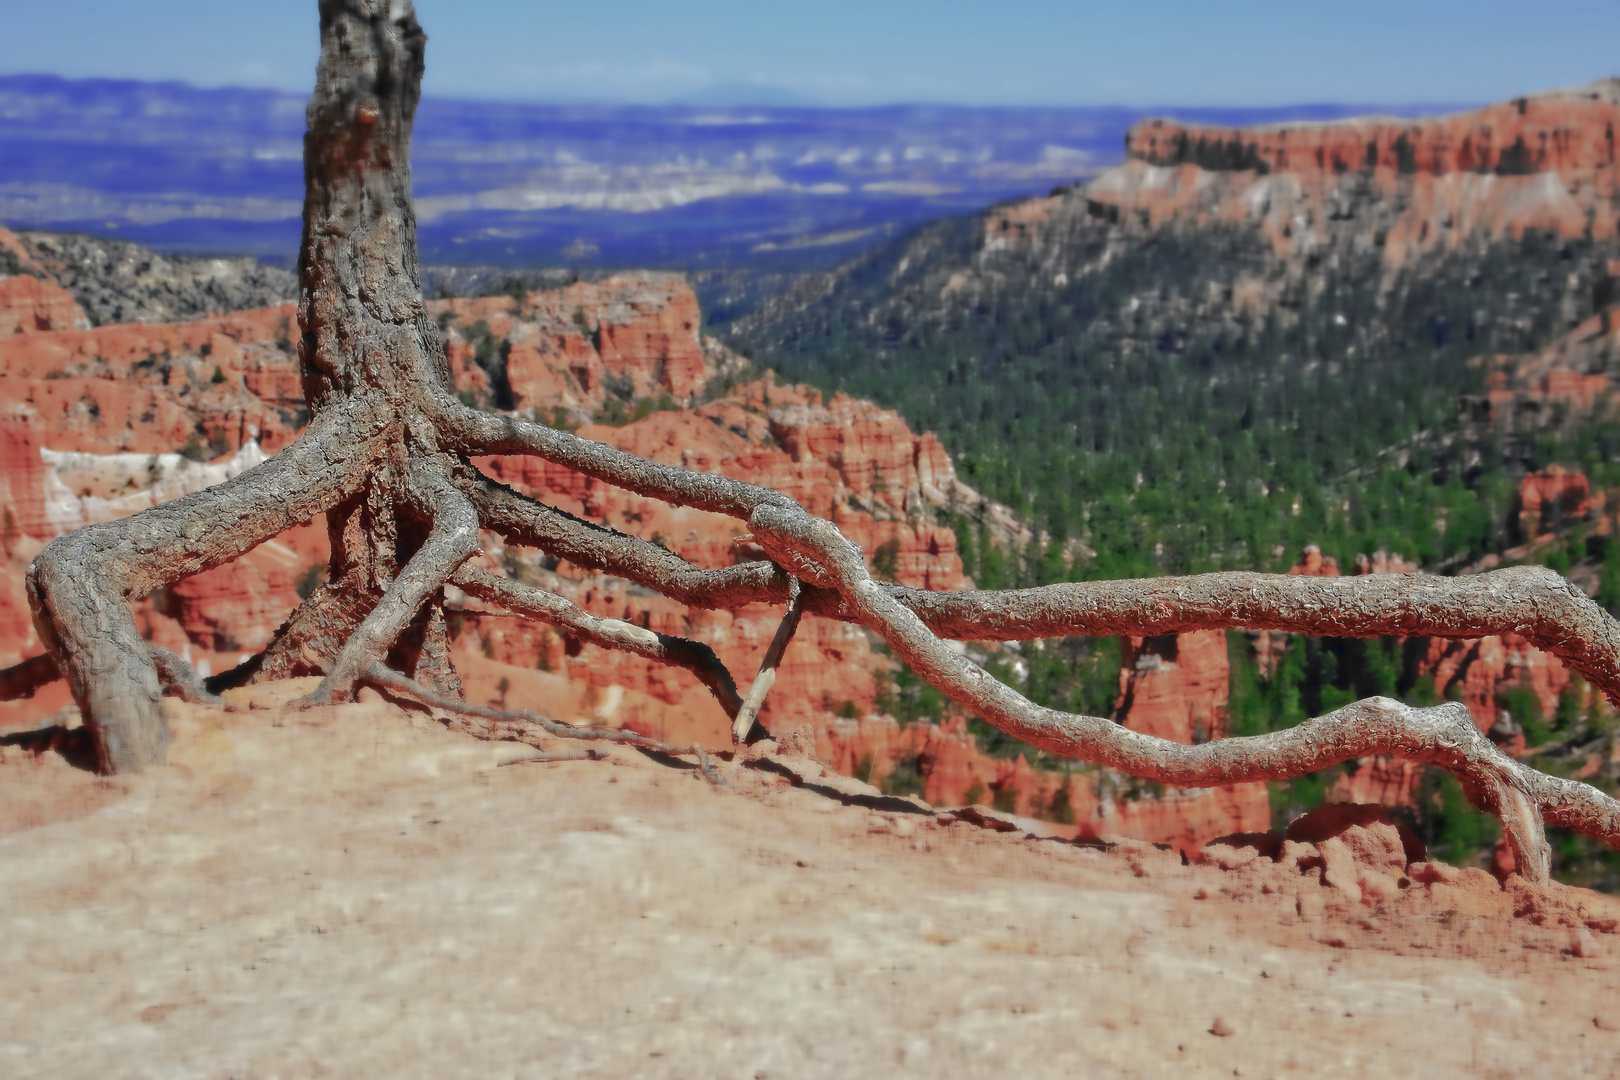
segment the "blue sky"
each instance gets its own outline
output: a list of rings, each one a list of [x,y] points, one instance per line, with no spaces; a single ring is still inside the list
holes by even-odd
[[[1113,4],[1040,0],[818,0],[814,4],[743,0],[577,0],[571,3],[499,0],[418,0],[418,15],[430,34],[427,92],[446,96],[537,101],[696,102],[851,106],[907,102],[991,105],[1265,105],[1327,101],[1375,104],[1480,102],[1620,73],[1620,4],[1617,0],[1280,2],[1276,1],[1144,0]],[[315,0],[79,0],[8,5],[1,72],[117,77],[304,90],[310,86],[317,44]]]

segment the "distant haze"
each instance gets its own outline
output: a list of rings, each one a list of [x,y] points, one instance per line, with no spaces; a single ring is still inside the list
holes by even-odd
[[[1150,113],[1227,124],[1354,115],[1368,107],[1341,105],[1248,109],[1014,108],[917,106],[829,109],[794,106],[667,106],[510,104],[427,98],[418,116],[412,166],[424,262],[462,265],[800,269],[829,263],[916,224],[1087,179],[1121,159],[1126,127]],[[256,254],[286,263],[295,252],[299,233],[305,94],[262,90],[198,89],[182,84],[0,75],[0,224],[117,236],[171,251]]]

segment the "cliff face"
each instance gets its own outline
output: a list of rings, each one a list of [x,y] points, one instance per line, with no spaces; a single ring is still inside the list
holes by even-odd
[[[682,404],[692,401],[711,377],[741,368],[738,359],[706,349],[699,332],[701,318],[694,294],[678,274],[638,273],[614,276],[598,283],[577,283],[556,291],[528,293],[523,299],[503,297],[439,301],[430,306],[449,332],[448,352],[459,390],[492,404],[551,419],[559,416],[575,423],[586,422],[615,402],[624,409],[644,399]]]
[[[1550,172],[1581,174],[1617,165],[1614,123],[1620,107],[1620,79],[1610,79],[1579,87],[1526,96],[1463,113],[1416,120],[1369,116],[1345,121],[1266,125],[1236,129],[1184,124],[1162,118],[1137,123],[1126,136],[1127,155],[1160,166],[1193,164],[1210,171],[1288,172],[1307,180],[1365,170],[1382,170],[1399,174],[1479,173],[1503,176]]]
[[[1173,220],[1258,225],[1279,256],[1305,257],[1372,241],[1381,246],[1386,265],[1397,266],[1426,250],[1458,246],[1476,234],[1517,236],[1532,228],[1564,237],[1613,236],[1620,219],[1615,133],[1620,114],[1620,79],[1522,98],[1474,111],[1417,121],[1383,118],[1239,129],[1203,128],[1158,119],[1134,125],[1127,138],[1128,163],[1084,188],[1095,212],[1136,216],[1157,226]]]
[[[26,274],[0,278],[0,335],[88,327],[88,318],[71,293],[55,284]]]

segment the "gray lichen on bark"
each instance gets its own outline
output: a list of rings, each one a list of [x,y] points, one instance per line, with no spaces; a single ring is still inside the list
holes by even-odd
[[[421,299],[408,165],[409,137],[420,90],[426,40],[406,0],[321,0],[321,53],[305,143],[306,198],[300,264],[299,353],[312,423],[294,444],[230,482],[114,522],[90,526],[51,542],[29,568],[27,582],[35,623],[82,711],[104,772],[125,772],[162,759],[168,738],[162,707],[163,688],[200,700],[209,694],[184,661],[141,640],[131,603],[148,592],[230,560],[290,527],[326,513],[332,549],[328,580],[295,610],[267,649],[235,674],[265,679],[313,672],[325,677],[305,704],[346,700],[361,682],[494,722],[514,716],[460,703],[443,609],[446,583],[515,614],[554,624],[579,639],[685,668],[706,685],[741,732],[749,731],[802,612],[855,622],[878,634],[929,683],[1009,734],[1048,751],[1184,787],[1288,778],[1368,754],[1393,754],[1452,771],[1477,806],[1502,818],[1523,875],[1544,881],[1549,861],[1542,821],[1568,826],[1620,847],[1620,804],[1587,784],[1546,776],[1500,753],[1455,704],[1420,710],[1375,697],[1282,732],[1188,746],[1136,734],[1108,720],[1040,708],[944,644],[943,638],[995,640],[1093,634],[1159,634],[1236,625],[1335,636],[1519,634],[1565,661],[1620,705],[1620,625],[1558,575],[1528,567],[1463,579],[1405,576],[1330,581],[1238,572],[1146,581],[1095,582],[1007,592],[925,593],[874,582],[857,547],[781,492],[659,464],[557,430],[467,408],[450,394],[442,343]],[[621,575],[693,607],[729,609],[763,601],[788,608],[747,700],[709,647],[585,613],[561,597],[464,565],[478,550],[481,527],[580,566]],[[742,519],[771,560],[706,570],[650,543],[577,518],[499,485],[470,465],[472,456],[529,454],[642,495]],[[668,748],[639,736],[594,732],[523,713],[547,733],[695,753],[707,773],[703,748]],[[0,677],[0,692],[30,693],[51,671],[35,660]]]

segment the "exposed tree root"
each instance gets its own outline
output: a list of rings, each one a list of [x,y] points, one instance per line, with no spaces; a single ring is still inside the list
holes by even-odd
[[[1620,804],[1587,785],[1543,775],[1506,757],[1481,735],[1459,705],[1420,709],[1371,698],[1280,733],[1187,746],[1137,734],[1107,720],[1040,708],[944,645],[943,638],[997,640],[1070,635],[1161,634],[1234,625],[1331,636],[1519,634],[1567,663],[1620,705],[1620,625],[1557,574],[1527,566],[1464,579],[1409,576],[1315,579],[1243,573],[943,595],[874,582],[857,547],[784,494],[759,486],[657,463],[544,426],[468,408],[450,394],[442,341],[421,300],[408,170],[408,139],[420,87],[425,39],[406,0],[322,0],[321,58],[308,120],[299,351],[312,424],[293,445],[231,482],[121,520],[88,527],[51,542],[28,570],[33,618],[51,654],[0,674],[0,696],[26,696],[57,669],[68,678],[105,772],[124,772],[161,759],[168,737],[160,702],[164,687],[201,701],[212,695],[186,662],[141,640],[130,611],[133,598],[222,563],[324,511],[333,548],[327,581],[298,608],[263,654],[223,678],[274,678],[317,671],[326,677],[303,704],[345,700],[361,681],[482,723],[488,738],[545,734],[695,757],[710,782],[720,783],[702,746],[674,747],[632,732],[603,731],[461,702],[443,612],[446,583],[508,611],[555,625],[574,638],[688,669],[711,690],[739,737],[760,734],[756,719],[803,612],[856,622],[877,633],[930,684],[1011,735],[1043,749],[1183,787],[1288,778],[1367,754],[1392,754],[1452,771],[1476,805],[1502,818],[1522,874],[1539,882],[1549,874],[1543,820],[1576,829],[1620,848]],[[464,565],[477,550],[482,527],[576,565],[622,576],[695,608],[732,609],[758,602],[787,608],[746,699],[708,646],[588,614],[559,596]],[[770,560],[704,570],[649,542],[574,517],[496,483],[471,466],[472,456],[531,455],[647,497],[743,520]]]
[[[576,751],[552,752],[539,751],[499,763],[503,766],[527,763],[547,763],[584,760],[602,760],[607,756],[604,751],[591,749]]]
[[[800,622],[803,610],[803,592],[796,577],[790,586],[790,596],[786,611],[761,662],[759,670],[747,696],[734,718],[732,734],[734,744],[743,743],[751,733],[768,694],[773,685],[786,648],[792,639]]]
[[[219,705],[225,704],[224,700],[207,687],[204,680],[190,663],[163,646],[148,643],[148,654],[163,684],[183,700],[196,704]]]
[[[437,594],[461,564],[480,550],[477,514],[468,499],[450,483],[435,461],[413,459],[405,490],[414,497],[419,514],[434,523],[429,535],[345,645],[322,683],[298,704],[308,706],[348,700],[358,679],[374,662],[378,662],[411,623],[428,598]]]
[[[53,540],[28,568],[27,585],[36,626],[67,679],[91,732],[104,771],[130,771],[162,757],[169,739],[160,704],[161,685],[147,646],[135,626],[131,606],[133,598],[223,563],[327,509],[361,486],[382,450],[389,423],[366,397],[356,397],[322,413],[298,441],[257,467],[225,483],[117,521],[89,526]]]

